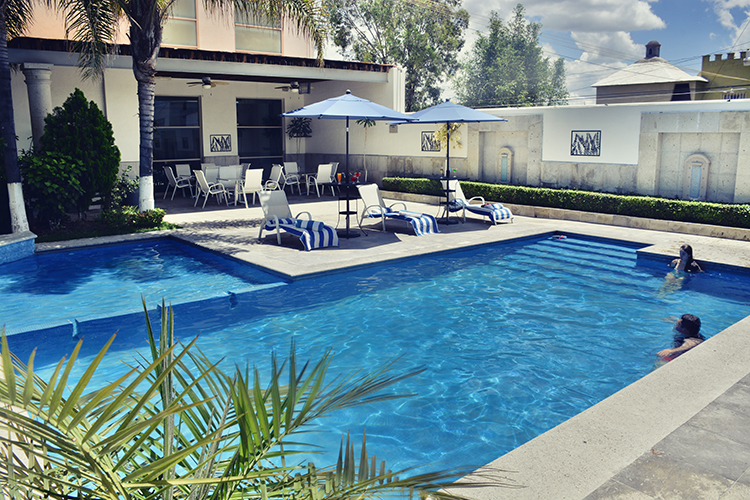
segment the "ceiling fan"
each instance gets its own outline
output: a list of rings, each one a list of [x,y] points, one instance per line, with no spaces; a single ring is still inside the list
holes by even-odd
[[[218,85],[228,85],[228,82],[222,82],[212,81],[210,77],[203,77],[201,81],[197,81],[187,82],[187,86],[195,86],[199,85],[206,89],[212,88]]]
[[[292,91],[290,92],[304,94],[309,94],[311,87],[309,82],[300,83],[296,81],[292,81],[289,85],[286,85],[275,87],[275,89],[279,89],[285,92]]]

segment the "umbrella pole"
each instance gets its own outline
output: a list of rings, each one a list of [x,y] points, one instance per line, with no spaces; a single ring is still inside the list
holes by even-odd
[[[445,191],[446,197],[446,202],[444,216],[439,222],[445,224],[454,224],[459,222],[450,218],[450,212],[449,208],[450,198],[450,192],[455,191],[450,189],[450,163],[450,134],[451,122],[446,122],[446,135],[447,139],[446,152],[446,187]]]
[[[345,183],[346,199],[346,208],[344,213],[346,220],[346,227],[344,231],[339,230],[338,235],[344,238],[360,237],[359,233],[350,231],[350,216],[352,213],[350,209],[350,198],[351,200],[350,191],[351,187],[349,163],[349,118],[347,115],[346,120],[346,162],[345,173],[346,179]]]

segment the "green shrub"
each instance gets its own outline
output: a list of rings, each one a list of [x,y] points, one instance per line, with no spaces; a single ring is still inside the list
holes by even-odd
[[[744,228],[750,228],[750,204],[728,204],[690,201],[644,196],[624,195],[564,189],[556,189],[482,183],[469,181],[461,181],[462,190],[467,197],[480,196],[490,201],[499,201],[505,203],[574,210],[675,221],[690,222]],[[444,196],[439,180],[407,178],[383,178],[383,189],[400,192]]]
[[[32,226],[41,227],[45,225],[56,227],[68,218],[68,213],[75,210],[79,199],[83,190],[79,181],[84,172],[84,168],[81,162],[63,154],[51,152],[34,153],[30,152],[19,158],[19,167],[23,180],[23,186],[24,196],[30,220]]]
[[[131,206],[125,206],[120,209],[114,210],[102,210],[99,217],[105,223],[109,226],[116,228],[151,228],[160,226],[166,213],[163,209],[154,209],[143,212],[139,212],[137,207]]]
[[[120,152],[115,144],[112,126],[98,107],[93,101],[88,102],[81,90],[76,88],[62,106],[56,108],[46,117],[44,134],[41,138],[41,150],[64,154],[81,161],[84,169],[79,178],[82,189],[77,201],[78,213],[86,212],[97,192],[104,197],[111,191],[117,179],[120,161]]]

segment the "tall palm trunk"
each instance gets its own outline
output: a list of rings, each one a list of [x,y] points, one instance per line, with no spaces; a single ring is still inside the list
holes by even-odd
[[[134,75],[138,83],[140,144],[139,151],[139,170],[140,180],[139,211],[154,209],[153,166],[153,127],[156,65],[159,48],[161,44],[165,11],[152,1],[146,0],[135,0],[130,2],[132,19],[130,30],[130,37]]]
[[[11,77],[7,44],[8,32],[5,20],[7,1],[0,0],[0,139],[4,144],[3,151],[9,197],[11,220],[11,228],[13,233],[27,232],[29,229],[25,208],[18,159],[13,106],[11,86]]]

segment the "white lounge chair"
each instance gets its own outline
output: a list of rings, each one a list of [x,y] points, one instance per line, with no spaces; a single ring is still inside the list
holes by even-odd
[[[258,238],[262,239],[263,231],[276,231],[277,244],[281,244],[281,230],[285,231],[298,236],[306,251],[316,248],[339,246],[338,234],[335,229],[320,222],[312,221],[310,212],[301,212],[295,216],[293,216],[284,191],[280,190],[264,191],[258,193],[265,220],[261,224]],[[301,214],[307,214],[307,219],[300,219]]]
[[[466,200],[459,181],[455,178],[448,181],[442,180],[441,183],[445,191],[447,182],[451,190],[448,194],[449,203],[447,208],[452,212],[462,211],[463,221],[467,221],[465,213],[467,210],[475,214],[487,217],[496,225],[502,220],[513,222],[513,214],[509,209],[498,203],[486,203],[485,199],[479,195]]]
[[[199,193],[204,194],[203,209],[209,196],[213,195],[217,196],[217,201],[219,204],[222,197],[224,198],[228,207],[228,196],[229,194],[221,183],[214,183],[210,184],[207,180],[204,172],[200,170],[196,170],[195,173],[197,184],[200,190]],[[196,198],[194,205],[197,205],[198,199],[200,198],[200,194]]]
[[[440,232],[435,217],[429,214],[408,211],[404,202],[397,202],[390,206],[386,205],[376,184],[365,184],[356,186],[365,205],[359,220],[360,228],[362,221],[366,218],[381,218],[383,232],[385,229],[385,218],[391,218],[401,220],[410,224],[417,236],[427,234]],[[397,206],[402,206],[404,209],[397,209]]]
[[[246,207],[248,209],[247,194],[252,193],[253,197],[253,205],[255,205],[256,194],[265,190],[262,181],[263,169],[248,169],[245,172],[245,176],[237,191],[234,202],[236,206],[238,197],[242,196]]]

